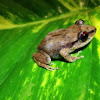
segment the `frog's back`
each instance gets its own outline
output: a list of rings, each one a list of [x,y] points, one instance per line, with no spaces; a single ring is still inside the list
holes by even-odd
[[[37,48],[38,50],[42,50],[49,54],[51,58],[59,58],[59,50],[61,50],[61,49],[66,47],[69,48],[72,46],[72,41],[76,40],[75,36],[76,37],[74,32],[74,35],[72,34],[73,32],[70,27],[66,29],[59,29],[51,32],[46,35],[46,36],[41,42],[38,46]],[[73,25],[71,25],[76,29],[78,28],[75,28],[77,26]]]

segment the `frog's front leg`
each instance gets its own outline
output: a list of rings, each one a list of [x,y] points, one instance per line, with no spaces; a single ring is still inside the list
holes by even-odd
[[[40,66],[47,69],[47,70],[51,70],[52,71],[56,69],[60,69],[58,68],[54,68],[50,66],[49,65],[51,61],[51,59],[49,55],[43,51],[41,50],[40,49],[37,53],[33,53],[33,55],[32,55],[35,62]]]
[[[62,57],[64,57],[64,59],[65,59],[69,62],[73,62],[77,60],[78,59],[83,58],[85,56],[76,57],[79,55],[80,51],[78,53],[76,56],[72,57],[71,54],[68,53],[69,49],[67,48],[63,48],[65,49],[61,49],[60,52],[59,52]]]

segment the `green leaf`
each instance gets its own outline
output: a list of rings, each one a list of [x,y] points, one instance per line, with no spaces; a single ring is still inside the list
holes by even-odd
[[[100,100],[100,33],[100,8],[99,3],[100,5],[100,0],[48,0],[50,1],[42,0],[23,0],[25,1],[17,0],[1,0],[0,3],[0,100],[67,100],[65,99],[72,100]],[[72,63],[64,62],[66,61],[55,60],[50,62],[55,64],[50,66],[55,67],[60,67],[60,69],[52,72],[40,67],[36,64],[32,58],[32,54],[37,51],[36,48],[40,41],[45,37],[47,33],[60,28],[66,28],[75,23],[77,19],[82,19],[86,22],[84,23],[95,26],[98,29],[94,38],[87,47],[83,49],[81,55],[84,55],[84,58],[76,61]]]

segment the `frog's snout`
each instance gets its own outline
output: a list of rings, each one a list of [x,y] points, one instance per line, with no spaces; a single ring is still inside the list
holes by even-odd
[[[98,29],[94,28],[95,29],[87,33],[96,33],[96,30]]]
[[[94,32],[96,32],[96,27],[94,30],[93,29],[91,33]]]
[[[95,28],[94,31],[95,32],[98,30]]]

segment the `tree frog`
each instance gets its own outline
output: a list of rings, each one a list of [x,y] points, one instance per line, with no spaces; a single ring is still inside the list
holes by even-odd
[[[76,56],[72,57],[71,53],[75,51],[75,50],[85,46],[86,45],[92,40],[96,32],[96,27],[88,25],[86,25],[84,21],[80,19],[76,21],[75,24],[70,26],[66,29],[59,29],[51,32],[46,35],[45,37],[40,43],[37,47],[37,51],[35,54],[34,52],[32,56],[34,60],[39,66],[40,66],[47,69],[47,70],[51,70],[52,71],[56,69],[60,69],[57,67],[58,68],[54,68],[50,66],[49,67],[51,60],[51,58],[56,59],[60,59],[62,56],[66,61],[71,62],[73,62],[77,60],[78,59],[82,58],[83,56],[78,57],[79,53],[79,51]]]

